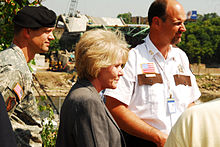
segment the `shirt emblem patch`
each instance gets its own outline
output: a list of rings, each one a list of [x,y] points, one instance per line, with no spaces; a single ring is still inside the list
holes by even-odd
[[[153,55],[155,53],[151,50],[149,50],[150,55]]]
[[[182,65],[179,64],[178,67],[179,72],[182,73],[183,73],[183,69]]]

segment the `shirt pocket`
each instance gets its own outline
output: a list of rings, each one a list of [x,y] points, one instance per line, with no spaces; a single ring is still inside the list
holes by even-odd
[[[180,84],[182,85],[179,85],[175,86],[174,90],[173,91],[175,100],[176,98],[177,109],[178,109],[182,112],[184,111],[191,102],[192,100],[192,94],[193,96],[192,90],[192,86],[184,85]]]
[[[148,110],[148,112],[151,112],[148,114],[152,116],[150,117],[156,117],[160,115],[162,112],[163,114],[164,108],[164,99],[165,101],[164,94],[164,88],[163,84],[155,83],[157,84],[151,85],[145,85],[147,93],[145,96],[145,100],[144,102]]]

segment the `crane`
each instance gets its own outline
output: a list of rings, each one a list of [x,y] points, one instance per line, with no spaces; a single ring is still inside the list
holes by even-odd
[[[76,12],[77,7],[78,3],[78,0],[70,0],[69,7],[69,13],[68,11],[69,16],[73,16]]]

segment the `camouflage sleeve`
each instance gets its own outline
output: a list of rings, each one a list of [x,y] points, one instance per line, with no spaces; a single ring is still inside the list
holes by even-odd
[[[17,70],[14,70],[11,65],[6,65],[4,66],[0,66],[0,92],[2,93],[4,100],[5,101],[7,110],[9,115],[13,112],[16,107],[21,101],[24,97],[24,90],[23,92],[24,83],[21,72]]]

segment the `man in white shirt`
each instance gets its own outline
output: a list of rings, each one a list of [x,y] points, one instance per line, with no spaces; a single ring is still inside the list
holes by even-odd
[[[145,42],[130,51],[128,61],[123,69],[124,75],[120,78],[117,89],[113,90],[107,89],[105,93],[106,99],[106,104],[119,126],[125,133],[126,142],[128,147],[135,145],[139,147],[146,146],[163,146],[165,143],[171,128],[178,118],[186,108],[199,98],[201,94],[199,90],[194,76],[189,68],[189,62],[185,53],[174,45],[181,41],[182,33],[186,31],[184,24],[186,17],[185,12],[181,4],[175,0],[156,0],[150,6],[148,14],[148,19],[150,26],[150,34],[145,38]]]

